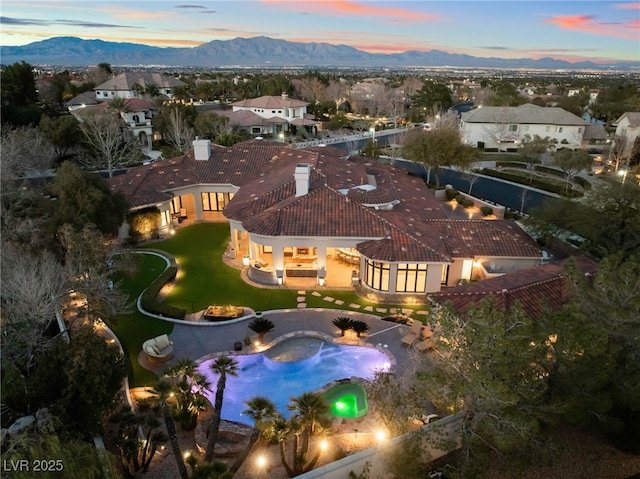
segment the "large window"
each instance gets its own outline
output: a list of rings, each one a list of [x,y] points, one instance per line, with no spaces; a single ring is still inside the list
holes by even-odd
[[[367,259],[366,262],[366,271],[365,284],[374,289],[382,291],[389,291],[389,281],[390,267],[388,263],[383,263],[377,262]]]
[[[396,291],[399,292],[425,292],[426,286],[427,265],[423,263],[400,263],[397,270]]]
[[[231,199],[233,197],[233,193],[223,193],[219,192],[215,193],[208,192],[201,194],[202,199],[203,211],[222,211],[226,205]]]
[[[447,285],[448,281],[449,268],[450,264],[446,264],[442,266],[441,285]]]

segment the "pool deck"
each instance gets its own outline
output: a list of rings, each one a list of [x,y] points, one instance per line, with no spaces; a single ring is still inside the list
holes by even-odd
[[[406,325],[383,320],[376,315],[341,310],[319,309],[299,309],[268,311],[262,313],[275,324],[274,330],[265,336],[265,343],[268,343],[283,335],[300,331],[315,331],[331,337],[338,343],[360,345],[367,343],[385,349],[395,358],[398,372],[402,372],[403,365],[406,364],[412,349],[401,343],[401,339],[410,327]],[[239,341],[243,346],[242,352],[247,353],[257,352],[254,344],[245,347],[244,340],[249,335],[255,342],[256,336],[248,327],[252,318],[228,324],[215,323],[204,326],[198,326],[191,324],[174,324],[174,329],[169,336],[173,343],[175,354],[172,359],[162,365],[150,365],[141,351],[139,361],[143,367],[159,374],[182,358],[203,359],[217,353],[228,352],[232,354],[238,354],[234,349],[234,344]],[[352,331],[347,331],[345,337],[340,336],[340,331],[332,324],[332,320],[339,316],[347,316],[355,320],[365,321],[370,327],[369,331],[358,340]]]

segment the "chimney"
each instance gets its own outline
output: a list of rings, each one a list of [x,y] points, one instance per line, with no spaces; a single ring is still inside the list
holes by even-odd
[[[282,92],[281,96],[282,100],[288,100],[288,93],[284,92]]]
[[[310,172],[310,165],[307,163],[298,163],[295,169],[294,176],[296,183],[296,190],[295,197],[303,196],[307,194],[309,190]]]
[[[211,141],[208,139],[200,139],[196,138],[193,142],[194,156],[195,160],[206,161],[210,158],[211,154]]]

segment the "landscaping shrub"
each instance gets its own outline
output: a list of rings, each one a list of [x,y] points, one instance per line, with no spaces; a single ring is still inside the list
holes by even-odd
[[[474,201],[468,198],[463,198],[462,202],[461,203],[464,208],[469,208],[473,206],[474,206]]]
[[[490,207],[485,205],[480,208],[481,212],[484,217],[489,216],[493,214],[493,208]]]
[[[487,152],[497,152],[499,151],[498,148],[484,148],[484,151]]]
[[[464,202],[466,198],[461,194],[458,194],[455,198],[455,200],[458,204],[463,205]]]
[[[528,164],[519,162],[511,161],[497,161],[496,163],[496,167],[502,167],[521,168],[526,169]]]
[[[541,172],[557,176],[563,179],[566,179],[566,174],[562,171],[558,169],[545,166],[541,165],[535,165],[534,168],[537,171],[541,171]]]
[[[127,220],[130,226],[130,236],[134,242],[148,240],[157,237],[159,228],[158,225],[160,221],[160,210],[156,207],[151,207],[131,213],[128,217]]]
[[[450,201],[454,199],[459,195],[459,191],[457,189],[453,188],[447,188],[446,191],[446,196],[448,201]]]
[[[516,183],[530,186],[550,192],[569,197],[578,197],[584,194],[580,191],[575,190],[570,187],[569,191],[565,193],[565,186],[553,184],[546,182],[542,179],[534,177],[531,182],[526,178],[506,172],[484,168],[481,173],[489,176],[506,180]]]
[[[161,289],[168,283],[174,280],[177,274],[177,266],[171,266],[158,276],[144,292],[141,298],[141,305],[144,310],[151,313],[167,317],[178,319],[184,319],[186,313],[185,309],[175,307],[165,303],[157,301],[157,297]]]
[[[588,190],[590,190],[592,186],[590,182],[586,179],[582,177],[578,176],[574,176],[573,179],[576,183],[580,185],[583,189]]]

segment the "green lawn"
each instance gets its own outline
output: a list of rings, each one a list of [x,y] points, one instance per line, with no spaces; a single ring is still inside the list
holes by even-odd
[[[150,385],[157,380],[156,375],[140,366],[137,359],[142,347],[142,343],[148,339],[164,333],[170,334],[173,328],[172,323],[146,316],[136,310],[133,314],[118,314],[115,321],[109,321],[109,325],[118,337],[131,363],[129,374],[130,386],[133,387],[145,385]],[[116,279],[120,281],[120,286],[134,301],[142,292],[164,269],[166,265],[164,260],[156,256],[144,254],[130,255],[138,264],[138,271],[133,277],[125,276]]]
[[[224,264],[222,259],[229,237],[229,225],[222,223],[203,223],[178,230],[173,237],[150,245],[152,249],[165,251],[174,256],[181,268],[176,284],[166,299],[169,304],[187,309],[188,313],[205,309],[209,305],[231,305],[248,307],[257,310],[297,308],[297,291],[277,288],[258,288],[245,283],[241,278],[241,272]],[[142,368],[136,360],[144,341],[159,334],[172,332],[173,323],[146,317],[137,311],[136,313],[118,315],[116,321],[110,325],[119,338],[132,363],[130,382],[132,387],[152,384],[156,379],[154,374]],[[135,300],[149,284],[164,270],[165,262],[154,255],[136,254],[131,257],[139,263],[139,272],[132,277],[120,277],[122,288]],[[377,306],[349,291],[322,290],[320,298],[307,293],[306,299],[308,308],[328,308],[350,310],[349,304],[356,303],[365,306]],[[415,311],[425,309],[424,305],[378,305],[379,308],[404,307]],[[342,306],[322,300],[325,295],[344,301]]]

